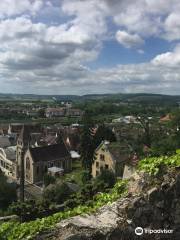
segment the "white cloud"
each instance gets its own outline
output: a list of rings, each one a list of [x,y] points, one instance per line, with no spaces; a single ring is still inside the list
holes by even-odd
[[[179,45],[172,51],[168,51],[157,56],[151,61],[146,63],[121,65],[110,68],[101,68],[94,70],[88,68],[84,65],[88,62],[96,60],[103,46],[103,41],[115,35],[118,42],[127,48],[135,48],[138,53],[143,53],[141,47],[149,36],[167,39],[169,41],[180,41],[180,33],[179,18],[180,5],[179,0],[136,0],[138,1],[130,0],[72,0],[56,1],[4,0],[0,2],[0,16],[1,20],[0,25],[0,82],[2,91],[8,91],[15,90],[21,92],[38,92],[38,88],[41,93],[54,93],[58,94],[67,93],[112,92],[151,92],[178,93],[180,89],[179,83],[180,79],[180,49]],[[46,19],[42,12],[46,8],[47,16],[51,17],[50,10],[56,12],[55,22],[52,23],[50,19]],[[60,20],[56,21],[57,16],[61,13]],[[42,21],[38,16],[43,16]]]
[[[165,38],[171,41],[172,40],[180,40],[180,12],[176,13],[174,12],[169,15],[168,16],[165,21],[164,25],[165,31]]]
[[[131,47],[135,48],[140,46],[144,44],[144,40],[139,36],[136,34],[130,34],[124,31],[119,31],[121,30],[117,31],[116,36],[117,41],[125,47],[128,48],[133,48]]]
[[[156,56],[152,61],[153,64],[157,66],[163,66],[169,68],[175,67],[179,68],[180,66],[180,45],[177,45],[172,52],[167,52]]]
[[[22,14],[27,12],[32,14],[36,14],[42,7],[43,5],[43,1],[41,0],[7,0],[4,0],[0,1],[0,18],[2,18],[14,16]]]

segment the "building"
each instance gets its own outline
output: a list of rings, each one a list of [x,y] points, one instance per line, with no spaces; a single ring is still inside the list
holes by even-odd
[[[65,116],[66,112],[65,108],[64,107],[60,107],[58,108],[47,108],[45,112],[45,116],[48,118],[58,117],[62,117]]]
[[[83,115],[83,111],[79,109],[72,108],[68,108],[66,111],[66,115],[69,116],[73,116],[71,117],[75,116],[74,117],[78,116],[82,116]]]
[[[49,108],[47,108],[45,112],[45,116],[48,118],[59,117],[67,116],[74,117],[78,117],[83,115],[83,111],[79,109],[72,108],[68,106],[67,108],[67,106],[65,107]]]
[[[12,146],[4,149],[2,148],[0,148],[0,167],[1,171],[3,171],[5,175],[11,178],[16,179],[17,177],[17,172],[16,155],[16,146]]]
[[[8,147],[12,145],[11,143],[11,139],[7,136],[2,136],[1,134],[0,139],[0,148],[4,148]]]
[[[42,181],[44,176],[48,172],[48,168],[50,168],[54,167],[63,169],[64,172],[68,172],[71,171],[71,158],[70,154],[65,145],[63,141],[62,142],[58,144],[41,147],[32,148],[28,148],[28,149],[25,154],[24,161],[25,159],[25,180],[28,182],[33,183],[37,183]]]
[[[26,181],[30,183],[38,183],[43,181],[44,174],[48,173],[48,168],[55,167],[62,168],[65,173],[71,171],[71,155],[65,144],[63,140],[59,141],[58,144],[55,144],[37,147],[33,144],[34,140],[32,139],[32,135],[30,131],[31,130],[30,126],[25,126],[22,127],[21,131],[17,140],[17,146],[11,147],[4,149],[0,149],[0,167],[3,172],[8,176],[14,178],[18,181],[22,176],[22,169],[24,169],[24,176]]]
[[[110,143],[106,141],[103,141],[97,148],[95,151],[95,155],[94,157],[95,159],[92,165],[92,176],[94,177],[98,176],[101,172],[103,169],[110,170],[118,177],[122,177],[123,176],[124,166],[125,164],[129,159],[132,153],[132,150],[130,146],[126,143],[114,142]]]

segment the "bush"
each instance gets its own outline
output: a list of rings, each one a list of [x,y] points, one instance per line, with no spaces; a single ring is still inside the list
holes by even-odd
[[[64,219],[78,215],[94,212],[96,212],[98,208],[102,207],[103,205],[111,203],[115,201],[123,196],[125,196],[127,192],[126,185],[127,187],[127,181],[118,181],[113,188],[110,193],[103,193],[99,194],[91,201],[83,205],[79,205],[79,206],[67,211],[56,213],[51,216],[45,217],[41,219],[37,219],[34,221],[23,223],[22,224],[18,222],[7,222],[0,225],[0,239],[5,240],[7,239],[12,240],[17,239],[21,240],[26,239],[35,239],[35,238],[40,232],[48,230],[55,226],[55,224]]]
[[[165,167],[180,167],[180,155],[177,151],[177,154],[171,156],[167,156],[155,157],[146,158],[140,161],[138,165],[138,169],[141,171],[144,171],[150,174],[151,175],[156,175],[160,173],[162,174],[164,173],[159,170],[161,170]]]
[[[48,174],[44,175],[43,181],[46,188],[49,184],[54,184],[56,180],[56,178]]]
[[[83,171],[81,176],[81,180],[83,184],[85,184],[91,180],[91,175],[89,171]]]
[[[96,181],[103,182],[106,184],[108,188],[112,188],[114,185],[116,181],[116,179],[115,175],[112,171],[108,170],[103,170],[100,175],[96,178]]]
[[[11,203],[17,200],[16,189],[16,184],[12,183],[8,183],[6,177],[2,174],[4,173],[0,172],[0,209],[2,210],[6,210]]]
[[[59,204],[61,204],[66,200],[67,200],[72,193],[72,191],[65,182],[60,182],[54,185],[50,185],[46,188],[45,189],[43,195],[43,196],[45,200]]]

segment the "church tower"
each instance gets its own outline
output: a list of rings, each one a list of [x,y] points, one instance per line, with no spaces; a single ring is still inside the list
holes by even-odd
[[[30,135],[29,126],[23,125],[22,129],[19,136],[17,140],[16,156],[17,168],[17,177],[20,181],[20,200],[23,201],[24,201],[24,178],[25,180],[24,174],[25,176],[24,167],[24,156],[29,146],[30,142]]]

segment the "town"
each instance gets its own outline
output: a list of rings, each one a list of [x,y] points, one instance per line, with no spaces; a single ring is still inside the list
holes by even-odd
[[[169,103],[159,104],[155,111],[152,101],[146,102],[144,108],[145,95],[143,100],[131,103],[129,99],[123,100],[113,100],[108,97],[101,100],[82,100],[78,102],[70,100],[66,102],[51,102],[49,107],[49,103],[39,102],[36,113],[42,113],[36,119],[33,113],[27,122],[27,114],[21,119],[21,123],[1,123],[0,128],[0,166],[1,172],[6,178],[7,184],[10,188],[10,195],[1,200],[2,212],[2,216],[9,212],[16,213],[16,210],[9,210],[20,208],[22,202],[28,203],[32,200],[35,205],[38,201],[45,202],[49,210],[46,212],[53,213],[50,211],[52,203],[54,204],[53,212],[59,211],[59,204],[63,209],[78,190],[80,192],[90,183],[97,188],[95,192],[99,190],[99,184],[105,184],[101,189],[112,186],[116,179],[129,179],[135,171],[137,165],[140,160],[148,156],[158,156],[168,154],[173,154],[179,146],[179,117],[178,113],[179,109],[179,102],[172,100],[171,111],[169,113]],[[13,112],[17,112],[12,117],[17,118],[18,114],[29,113],[34,109],[34,105],[33,101],[25,104],[23,100],[17,102]],[[30,216],[23,215],[24,220],[25,218],[33,219],[39,216],[43,216],[43,210],[36,215]],[[1,109],[3,119],[9,114],[9,110]],[[63,118],[68,115],[69,117],[69,125]],[[22,211],[17,213],[22,217]],[[14,107],[11,106],[11,115]],[[11,190],[13,185],[14,193]],[[150,95],[149,98],[155,97]],[[15,104],[10,102],[8,104]]]
[[[117,0],[0,0],[0,240],[149,240],[180,239],[180,22],[180,2],[176,0],[139,0],[133,1]]]

